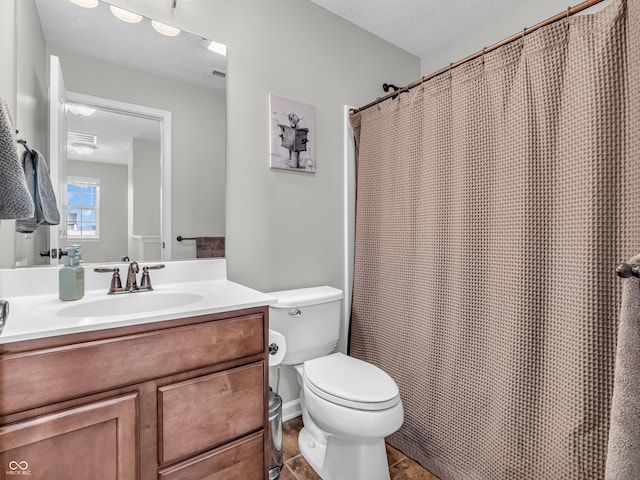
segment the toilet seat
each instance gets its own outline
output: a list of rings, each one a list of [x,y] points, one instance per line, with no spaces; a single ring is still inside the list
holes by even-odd
[[[396,405],[400,402],[399,390],[395,382],[386,372],[371,364],[340,353],[329,355],[304,362],[303,381],[314,394],[332,403],[351,408],[371,411],[388,409]]]

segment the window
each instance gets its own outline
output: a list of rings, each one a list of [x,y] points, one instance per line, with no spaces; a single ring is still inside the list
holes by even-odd
[[[67,234],[69,238],[95,239],[99,238],[99,212],[100,178],[74,177],[68,177],[67,190]]]

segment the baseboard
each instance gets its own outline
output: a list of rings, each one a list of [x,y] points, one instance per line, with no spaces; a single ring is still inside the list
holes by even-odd
[[[285,422],[301,415],[301,410],[299,398],[288,402],[284,403],[282,407],[282,416],[283,422]]]

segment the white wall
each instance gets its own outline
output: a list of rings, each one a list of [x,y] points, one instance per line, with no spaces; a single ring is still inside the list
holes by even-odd
[[[15,113],[16,103],[16,33],[15,25],[16,7],[16,0],[3,0],[0,4],[0,63],[6,67],[1,70],[0,75],[0,97],[4,99],[8,104],[11,111]]]
[[[132,143],[133,153],[133,235],[139,235],[160,236],[161,221],[158,206],[161,196],[161,182],[160,173],[161,147],[159,142],[138,139],[134,139]]]
[[[104,262],[112,262],[120,259],[123,255],[127,255],[127,183],[128,170],[127,166],[102,163],[67,160],[67,176],[91,177],[100,179],[100,213],[99,240],[70,238],[68,244],[80,244],[82,257],[93,263]]]

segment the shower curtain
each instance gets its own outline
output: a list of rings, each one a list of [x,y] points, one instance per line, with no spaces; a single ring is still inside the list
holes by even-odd
[[[445,480],[603,479],[612,389],[620,286],[613,272],[615,264],[640,252],[640,0],[615,1],[597,14],[564,19],[439,76],[392,101],[352,115],[357,152],[355,269],[350,354],[371,362],[388,372],[398,382],[405,411],[404,425],[388,441]]]

